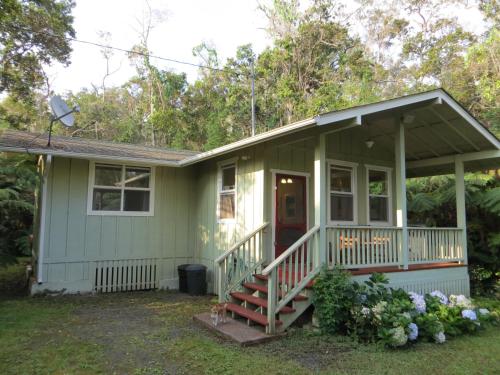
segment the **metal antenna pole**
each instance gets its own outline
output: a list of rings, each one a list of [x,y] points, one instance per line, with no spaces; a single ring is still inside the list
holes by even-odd
[[[255,136],[255,108],[255,77],[254,64],[254,60],[252,57],[251,64],[251,99],[252,129],[252,137]]]

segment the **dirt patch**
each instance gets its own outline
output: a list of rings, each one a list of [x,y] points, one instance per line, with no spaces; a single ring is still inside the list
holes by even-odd
[[[166,342],[196,329],[192,321],[193,311],[206,310],[210,303],[211,297],[192,297],[180,293],[168,292],[135,292],[114,294],[75,297],[76,308],[71,315],[70,321],[65,324],[66,328],[72,336],[80,340],[100,345],[103,349],[109,369],[114,372],[121,373],[132,367],[145,369],[162,367],[169,373],[176,373],[175,369],[165,362]]]
[[[291,330],[283,339],[263,345],[258,348],[267,354],[279,357],[284,360],[288,358],[293,358],[295,362],[312,371],[319,371],[328,368],[333,362],[345,359],[347,353],[353,351],[358,344],[347,338],[336,337],[320,335],[308,329]]]

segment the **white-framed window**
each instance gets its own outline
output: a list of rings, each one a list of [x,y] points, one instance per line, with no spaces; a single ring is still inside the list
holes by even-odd
[[[366,177],[368,192],[368,206],[367,210],[369,223],[374,223],[378,225],[391,225],[392,221],[391,207],[392,207],[391,198],[391,178],[392,168],[366,165]]]
[[[330,223],[343,225],[348,224],[357,224],[357,201],[356,196],[357,164],[349,162],[333,160],[329,162],[329,219]]]
[[[237,169],[236,158],[231,160],[225,161],[218,164],[218,198],[217,196],[218,204],[217,215],[219,222],[230,221],[234,221],[236,217],[236,181]]]
[[[90,162],[89,181],[88,204],[87,210],[89,215],[130,216],[152,216],[154,213],[154,167],[148,167],[132,165],[113,164],[105,162]]]

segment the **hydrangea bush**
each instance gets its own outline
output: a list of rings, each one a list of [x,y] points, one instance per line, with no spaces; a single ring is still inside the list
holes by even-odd
[[[443,344],[450,337],[478,331],[488,324],[496,324],[499,320],[497,313],[492,314],[489,310],[475,306],[470,299],[462,295],[447,295],[437,290],[424,295],[414,292],[388,288],[388,278],[382,274],[374,274],[364,283],[351,282],[349,273],[340,269],[328,270],[324,269],[316,281],[314,302],[321,328],[324,332],[349,334],[364,342],[381,342],[390,347],[401,347],[422,340]]]

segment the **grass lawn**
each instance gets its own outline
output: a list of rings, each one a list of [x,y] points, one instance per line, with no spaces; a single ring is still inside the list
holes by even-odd
[[[213,301],[211,297],[196,298],[173,292],[138,292],[91,296],[84,296],[21,298],[0,301],[0,374],[154,374],[304,374],[309,373],[332,374],[500,374],[500,328],[496,327],[476,335],[453,339],[442,345],[420,343],[408,350],[389,350],[376,345],[359,345],[344,337],[325,337],[303,329],[293,330],[283,339],[255,347],[243,348],[213,336],[192,321],[192,315],[207,310]]]

